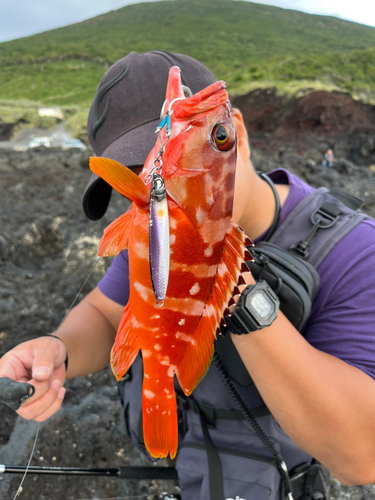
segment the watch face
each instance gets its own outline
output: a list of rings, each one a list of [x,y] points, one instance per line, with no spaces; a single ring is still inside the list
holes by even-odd
[[[279,299],[265,281],[259,281],[255,286],[250,287],[245,300],[245,307],[258,328],[262,328],[271,324],[274,320],[276,318],[279,307]]]
[[[256,311],[257,315],[263,320],[267,320],[268,318],[274,310],[274,304],[271,300],[263,291],[260,291],[255,293],[252,297],[250,297],[249,305],[252,309]]]

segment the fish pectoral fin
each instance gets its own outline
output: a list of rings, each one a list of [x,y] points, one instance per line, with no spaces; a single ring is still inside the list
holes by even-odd
[[[189,395],[203,378],[209,367],[212,359],[214,348],[214,340],[220,331],[220,326],[228,307],[228,302],[236,290],[240,280],[242,271],[247,268],[246,263],[250,255],[245,245],[252,244],[240,227],[232,221],[230,229],[225,238],[222,254],[210,295],[207,301],[197,329],[192,334],[183,359],[177,367],[177,377],[184,394]]]
[[[155,458],[163,458],[169,455],[172,459],[176,456],[178,443],[178,431],[176,399],[173,382],[174,378],[168,374],[168,367],[163,365],[159,366],[155,369],[155,359],[144,357],[144,375],[142,396],[143,428],[145,446],[150,454]]]
[[[139,351],[140,347],[138,337],[135,329],[133,328],[129,310],[129,301],[123,312],[120,324],[117,333],[114,345],[113,345],[111,353],[111,368],[118,382],[123,376],[124,376],[134,361]]]
[[[124,249],[127,248],[129,231],[131,216],[131,209],[119,217],[108,226],[104,231],[103,236],[100,241],[98,253],[99,256],[115,256]]]
[[[100,157],[90,157],[90,169],[104,180],[121,194],[131,200],[141,209],[148,210],[150,199],[150,193],[141,179],[133,172],[128,168],[124,166],[120,163],[114,160]]]

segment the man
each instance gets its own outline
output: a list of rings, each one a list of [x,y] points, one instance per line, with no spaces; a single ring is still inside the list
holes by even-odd
[[[231,335],[233,342],[257,389],[255,398],[262,398],[274,418],[266,427],[267,432],[281,437],[289,443],[287,463],[294,466],[292,448],[301,449],[301,453],[318,459],[344,484],[368,484],[375,481],[375,339],[375,284],[372,275],[375,264],[375,223],[367,220],[362,222],[337,244],[319,268],[321,283],[310,317],[301,335],[280,311],[271,325],[246,335]],[[128,294],[128,273],[126,252],[117,257],[103,280],[81,303],[72,310],[56,334],[59,338],[43,337],[21,344],[5,355],[0,362],[0,376],[29,381],[36,387],[36,394],[17,411],[23,418],[44,421],[60,409],[65,391],[62,387],[65,379],[98,371],[108,364],[110,351]],[[102,79],[91,108],[88,125],[90,140],[97,155],[115,159],[139,173],[148,153],[155,143],[154,131],[159,122],[169,68],[174,65],[180,66],[183,83],[194,93],[215,81],[213,75],[198,62],[185,56],[160,52],[154,52],[141,55],[132,53],[115,64]],[[233,218],[253,241],[260,241],[274,220],[275,198],[270,185],[257,175],[251,163],[248,139],[241,112],[233,109],[233,118],[237,135],[237,163]],[[280,170],[271,175],[281,202],[280,224],[296,204],[314,190],[286,171]],[[199,479],[206,458],[195,455],[188,457],[186,444],[177,455],[183,498],[204,498],[203,493],[189,493],[190,484],[204,480]],[[91,219],[98,219],[103,215],[109,203],[111,190],[107,184],[94,176],[85,193],[84,210]],[[212,366],[192,396],[215,407],[227,397]],[[230,422],[220,423],[210,432],[216,444],[220,445],[222,436],[230,432],[235,446],[240,450],[245,434],[236,433],[237,426]],[[269,478],[270,473],[256,470],[252,484],[260,484],[264,498],[276,498],[277,472],[272,480],[276,486],[271,488]],[[186,432],[192,442],[201,442],[197,419]],[[247,286],[256,282],[249,272],[243,274]],[[124,390],[139,403],[140,395],[131,389]],[[188,484],[182,479],[184,474],[192,473],[194,477]],[[245,497],[261,499],[261,495],[252,491]],[[69,358],[67,374],[64,367],[68,352]],[[139,373],[140,358],[134,373]],[[254,467],[250,465],[248,472],[250,477]]]
[[[324,157],[324,159],[322,163],[324,168],[332,168],[336,160],[333,153],[332,149],[328,149],[325,154]]]

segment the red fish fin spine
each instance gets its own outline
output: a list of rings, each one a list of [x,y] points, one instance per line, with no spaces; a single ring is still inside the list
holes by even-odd
[[[150,193],[143,181],[132,171],[115,160],[99,157],[90,157],[90,169],[104,180],[121,194],[131,200],[141,209],[148,210],[150,198]]]
[[[178,429],[176,399],[173,383],[174,378],[173,373],[169,373],[172,367],[163,366],[155,359],[152,361],[144,357],[144,375],[142,396],[143,428],[145,446],[153,458],[163,458],[169,455],[172,459],[176,456],[178,443]],[[166,368],[162,372],[159,368]],[[155,364],[159,365],[156,371]]]
[[[223,256],[218,268],[220,279],[218,286],[219,286],[231,297],[232,297],[234,289],[237,285],[237,280],[232,275],[233,270],[232,265],[229,258],[225,256]],[[228,267],[226,264],[225,260],[228,260]]]
[[[140,347],[136,331],[133,327],[129,310],[129,302],[124,310],[111,353],[111,368],[118,382],[122,378],[131,366],[139,351]]]
[[[119,217],[114,221],[105,229],[99,245],[98,255],[105,257],[108,256],[115,256],[121,251],[127,248],[131,215],[131,210],[124,214]]]

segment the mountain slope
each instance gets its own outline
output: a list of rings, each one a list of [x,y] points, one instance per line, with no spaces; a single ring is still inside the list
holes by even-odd
[[[295,11],[246,2],[229,0],[175,0],[132,5],[86,21],[33,36],[0,44],[0,86],[2,98],[15,99],[26,97],[33,100],[56,101],[62,104],[71,104],[89,101],[100,78],[107,66],[132,50],[140,52],[156,49],[182,52],[197,58],[207,65],[218,77],[226,80],[231,91],[241,90],[244,80],[266,81],[277,79],[281,76],[277,68],[281,66],[284,70],[294,58],[292,79],[306,78],[303,58],[335,52],[350,52],[375,46],[375,29],[330,17],[310,15]],[[320,78],[320,74],[312,73],[308,79]]]

